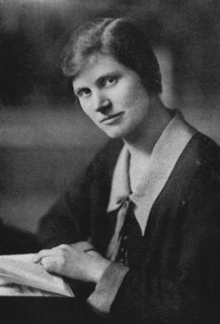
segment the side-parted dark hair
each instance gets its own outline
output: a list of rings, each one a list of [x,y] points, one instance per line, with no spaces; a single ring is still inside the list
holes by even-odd
[[[114,18],[103,18],[92,22],[87,23],[76,30],[73,34],[64,50],[63,57],[62,67],[64,74],[72,80],[79,74],[85,64],[92,55],[97,54],[110,55],[120,63],[134,71],[139,75],[144,86],[148,92],[155,93],[159,93],[162,91],[161,76],[159,65],[151,46],[145,34],[140,30],[129,20],[122,18],[112,19]]]

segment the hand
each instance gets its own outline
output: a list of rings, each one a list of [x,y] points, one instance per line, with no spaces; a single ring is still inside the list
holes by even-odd
[[[87,241],[81,241],[76,243],[70,244],[70,246],[77,249],[90,255],[97,256],[99,255],[98,251],[96,249],[92,244]]]
[[[39,263],[49,272],[55,273],[61,275],[74,279],[83,281],[88,282],[88,281],[97,283],[100,279],[103,273],[108,266],[110,261],[102,257],[94,248],[90,243],[86,242],[80,242],[76,243],[71,245],[72,246],[63,244],[57,247],[50,249],[41,251],[35,255],[32,262]]]

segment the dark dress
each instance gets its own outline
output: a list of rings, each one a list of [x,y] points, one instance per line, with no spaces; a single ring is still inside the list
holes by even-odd
[[[93,294],[92,298],[87,299],[94,288],[81,283],[75,288],[80,297],[84,298],[94,311],[88,319],[95,322],[126,323],[172,324],[187,323],[220,323],[220,148],[210,139],[197,131],[183,151],[164,186],[151,208],[147,225],[142,240],[141,258],[138,254],[138,265],[133,252],[133,261],[136,266],[127,266],[117,262],[112,262],[104,275],[101,283]],[[64,243],[72,243],[83,240],[88,240],[93,243],[100,253],[105,255],[110,240],[114,232],[117,213],[106,213],[111,187],[112,175],[122,145],[121,141],[111,141],[96,157],[77,184],[72,184],[66,192],[42,219],[38,234],[43,247],[51,247]],[[110,306],[107,313],[102,304],[109,300]],[[116,293],[110,293],[117,286]],[[141,235],[137,230],[135,235]]]

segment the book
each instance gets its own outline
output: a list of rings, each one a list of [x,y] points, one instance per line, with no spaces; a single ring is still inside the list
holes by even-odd
[[[0,295],[13,295],[13,290],[15,295],[26,295],[55,296],[59,296],[74,297],[73,293],[69,286],[61,276],[56,275],[48,273],[40,264],[36,264],[32,262],[33,254],[25,254],[21,255],[6,255],[0,256]]]

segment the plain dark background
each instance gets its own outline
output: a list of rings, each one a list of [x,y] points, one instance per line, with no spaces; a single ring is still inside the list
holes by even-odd
[[[92,124],[75,105],[72,94],[60,69],[60,54],[72,31],[80,24],[89,19],[97,17],[133,17],[141,29],[147,33],[158,57],[162,70],[164,91],[161,97],[168,106],[181,109],[188,121],[220,144],[220,19],[220,2],[215,0],[36,0],[0,0],[0,221],[15,230],[9,232],[12,237],[16,230],[22,230],[35,235],[40,219],[59,195],[78,174],[82,172],[99,148],[107,142],[107,137]],[[79,323],[85,312],[82,303],[66,298],[25,298],[0,297],[0,323],[6,324],[23,323],[42,324]],[[0,232],[0,244],[7,244],[8,232]],[[3,249],[14,253],[16,246],[3,247]],[[97,321],[91,318],[91,324]]]

